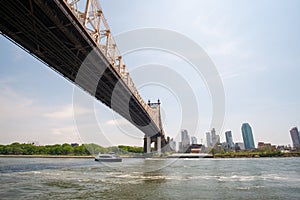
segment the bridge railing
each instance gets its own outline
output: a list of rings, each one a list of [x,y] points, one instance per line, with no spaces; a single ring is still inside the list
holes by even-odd
[[[131,78],[130,75],[126,70],[126,66],[123,62],[122,57],[113,38],[108,24],[105,18],[98,0],[64,0],[64,2],[69,8],[90,36],[92,38],[115,71],[122,79],[129,89],[134,96],[147,112],[150,116],[152,120],[156,123],[158,128],[160,124],[155,121],[156,115],[155,111],[142,99]]]

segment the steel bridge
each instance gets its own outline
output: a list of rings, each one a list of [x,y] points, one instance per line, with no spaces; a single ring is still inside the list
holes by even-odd
[[[122,57],[112,36],[107,22],[104,16],[98,0],[0,0],[0,32],[7,38],[41,61],[52,69],[96,98],[122,116],[138,128],[145,134],[144,141],[144,151],[150,153],[150,146],[153,141],[158,153],[167,148],[162,148],[168,146],[168,141],[163,130],[160,112],[160,102],[154,103],[149,102],[147,103],[141,98],[122,60]],[[112,98],[118,99],[112,104]]]

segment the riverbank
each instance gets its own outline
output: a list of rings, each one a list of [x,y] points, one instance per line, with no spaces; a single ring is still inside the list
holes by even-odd
[[[58,155],[0,155],[0,158],[80,158],[78,159],[94,158],[94,156],[68,156],[60,155],[62,156]]]
[[[277,158],[284,157],[300,157],[300,152],[293,152],[283,153],[273,152],[269,153],[253,152],[233,152],[231,153],[220,154],[216,154],[215,153],[214,158],[252,158],[269,157],[279,157]]]
[[[87,156],[82,156],[66,155],[0,155],[0,158],[70,158],[87,159],[91,158],[93,159],[96,157],[91,155]],[[120,156],[120,157],[125,159],[128,158],[146,158],[146,156]]]
[[[212,155],[205,158],[253,158],[273,157],[281,158],[290,157],[300,157],[300,152],[293,152],[291,153],[284,153],[276,155],[270,154],[249,153],[245,153],[241,154],[241,153],[221,154],[215,154],[213,157]],[[93,159],[94,157],[95,156],[89,155],[85,156],[65,155],[0,155],[0,158],[65,158],[84,159]],[[145,156],[140,155],[138,156],[120,155],[120,157],[125,159],[128,158],[168,158],[168,156],[157,156],[159,155]]]

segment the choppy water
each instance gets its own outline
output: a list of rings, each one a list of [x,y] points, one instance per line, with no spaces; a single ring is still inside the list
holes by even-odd
[[[92,159],[54,159],[32,158],[0,158],[0,199],[300,199],[300,158],[269,158],[247,159],[204,159],[182,160],[159,159],[155,160],[133,159],[123,159],[123,163],[115,163],[105,164],[96,162]]]

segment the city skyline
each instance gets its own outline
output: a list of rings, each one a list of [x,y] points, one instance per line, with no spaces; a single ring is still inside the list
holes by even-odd
[[[226,116],[222,127],[219,131],[221,140],[225,140],[224,130],[232,130],[234,141],[243,141],[239,126],[247,120],[252,126],[256,141],[264,141],[279,145],[292,144],[289,131],[291,127],[300,126],[300,118],[298,111],[300,97],[298,93],[299,80],[297,76],[300,71],[299,67],[300,29],[298,25],[300,2],[291,1],[287,2],[274,1],[252,2],[248,1],[238,2],[231,1],[223,2],[214,1],[206,2],[192,0],[187,3],[183,1],[153,1],[145,3],[138,1],[130,2],[126,1],[118,2],[113,0],[100,2],[114,36],[127,31],[139,28],[152,27],[173,30],[193,40],[202,47],[215,64],[223,82],[226,99]],[[47,67],[2,36],[0,40],[1,65],[0,70],[0,115],[2,132],[0,142],[4,144],[15,142],[39,141],[40,144],[51,144],[68,142],[89,143],[99,141],[81,135],[78,131],[73,117],[73,98],[74,86]],[[155,63],[169,66],[188,81],[196,95],[199,114],[198,118],[199,126],[191,134],[198,138],[205,138],[205,133],[212,128],[210,123],[213,111],[210,94],[204,81],[195,80],[188,64],[177,56],[162,52],[150,50],[144,50],[125,54],[124,59],[130,73],[144,64]],[[134,145],[142,145],[143,134],[99,102],[94,102],[94,110],[80,109],[79,115],[91,113],[97,116],[98,124],[106,133],[111,145],[123,144]],[[191,130],[189,126],[181,127],[180,120],[181,108],[176,99],[171,93],[156,85],[147,86],[137,85],[142,97],[146,101],[160,99],[162,103],[162,112],[165,131],[167,135],[177,140],[180,136],[180,130],[184,128]],[[128,125],[133,134],[129,136],[116,127],[116,124]],[[169,9],[170,4],[174,5],[166,17],[165,11]],[[176,21],[178,13],[186,13]],[[133,82],[140,77],[133,75]]]
[[[263,144],[261,143],[272,144],[265,141],[257,141],[255,144],[252,128],[249,124],[250,123],[244,123],[242,124],[241,129],[241,134],[243,138],[243,142],[239,141],[235,142],[233,140],[233,135],[231,130],[228,130],[224,132],[225,138],[225,140],[221,141],[218,139],[220,139],[220,135],[223,135],[221,134],[217,134],[217,132],[214,127],[210,132],[206,132],[205,135],[205,141],[206,145],[203,143],[197,143],[200,144],[204,145],[207,147],[213,147],[212,142],[212,136],[214,135],[215,139],[220,141],[215,143],[218,144],[224,144],[228,145],[229,148],[234,148],[236,144],[237,145],[241,147],[241,149],[249,150],[257,148],[260,143]],[[293,127],[290,131],[290,135],[292,143],[291,147],[292,146],[295,148],[300,147],[300,132],[299,132],[297,127]],[[191,140],[187,139],[187,141],[191,142],[193,145],[193,140],[197,142],[198,138],[194,136],[190,136]],[[181,131],[188,134],[188,130],[184,129]],[[280,144],[282,145],[277,145],[280,146],[287,146],[291,144]],[[181,135],[182,138],[186,138],[186,136]],[[175,139],[171,138],[172,142]],[[187,138],[189,138],[189,135],[187,134]]]

